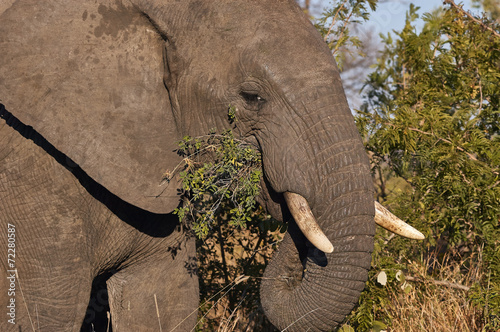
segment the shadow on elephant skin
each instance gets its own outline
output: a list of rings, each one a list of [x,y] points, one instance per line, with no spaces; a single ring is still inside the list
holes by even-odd
[[[155,214],[139,208],[124,201],[105,188],[90,177],[73,161],[63,153],[58,150],[32,127],[24,124],[11,113],[0,102],[0,118],[4,119],[8,125],[19,133],[25,138],[31,140],[59,163],[72,173],[80,183],[95,199],[99,201],[123,221],[140,231],[152,237],[165,237],[171,234],[180,224],[177,216],[170,214]]]
[[[286,219],[288,225],[287,230],[290,235],[295,246],[298,252],[300,261],[302,264],[303,271],[305,271],[306,263],[308,260],[319,266],[324,267],[328,266],[328,260],[326,254],[320,250],[310,243],[299,228],[287,208],[283,208],[283,215]]]
[[[0,103],[0,118],[5,120],[6,124],[15,130],[25,138],[32,141],[61,165],[71,172],[88,193],[105,206],[124,222],[141,232],[152,237],[162,238],[171,235],[180,225],[178,217],[172,214],[155,214],[132,205],[122,200],[90,177],[74,162],[66,155],[57,149],[32,127],[24,124],[11,113],[5,109],[4,105]],[[93,280],[91,294],[85,318],[81,328],[81,332],[100,331],[112,331],[108,315],[110,311],[106,281],[119,270],[111,269],[100,274]],[[178,242],[178,245],[166,248],[174,258],[182,243]],[[196,263],[190,262],[186,268],[189,273],[196,274]]]

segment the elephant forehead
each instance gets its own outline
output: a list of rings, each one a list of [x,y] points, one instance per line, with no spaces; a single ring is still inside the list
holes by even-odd
[[[214,38],[200,38],[195,51],[206,58],[198,64],[207,68],[223,64],[223,71],[231,71],[231,76],[238,72],[248,76],[277,80],[277,84],[292,85],[295,90],[298,85],[310,85],[312,80],[316,85],[331,84],[332,80],[340,80],[334,59],[322,38],[302,12],[289,11],[284,15],[282,10],[264,15],[247,15],[240,20],[236,18],[228,19],[226,15],[212,27],[207,27],[206,32],[213,28]],[[294,30],[288,27],[295,26]]]

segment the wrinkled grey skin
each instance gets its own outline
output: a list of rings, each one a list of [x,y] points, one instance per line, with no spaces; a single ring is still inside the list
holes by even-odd
[[[78,331],[89,315],[103,310],[101,293],[89,304],[93,280],[106,281],[114,331],[159,331],[158,307],[162,330],[189,331],[195,323],[198,298],[194,241],[180,228],[172,211],[179,203],[177,177],[169,184],[160,184],[164,171],[173,169],[180,160],[174,151],[176,142],[185,135],[205,135],[211,128],[228,129],[227,105],[235,105],[239,134],[262,150],[265,181],[260,201],[276,219],[290,219],[281,193],[289,191],[306,197],[319,223],[335,248],[332,254],[323,255],[309,244],[291,221],[288,233],[265,273],[261,293],[262,307],[275,327],[289,331],[325,331],[340,323],[354,306],[367,278],[374,233],[372,188],[367,157],[350,114],[334,60],[318,34],[293,0],[233,1],[85,0],[61,1],[20,0],[2,3],[0,15],[0,101],[6,106],[0,118],[0,246],[2,310],[6,311],[8,289],[7,224],[15,225],[15,265],[19,278],[15,289],[16,326],[8,323],[4,312],[0,322],[0,331]]]

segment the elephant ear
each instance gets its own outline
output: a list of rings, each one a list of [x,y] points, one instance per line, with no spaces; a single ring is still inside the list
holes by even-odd
[[[0,3],[0,16],[4,12],[10,7],[11,7],[15,0],[2,0]]]
[[[19,0],[0,16],[0,100],[10,112],[25,124],[31,126],[53,145],[84,170],[87,174],[114,194],[132,204],[155,213],[169,213],[178,205],[177,180],[162,184],[162,174],[178,165],[180,159],[174,151],[179,137],[174,121],[168,92],[164,85],[163,40],[147,18],[136,11],[117,2],[112,5],[98,4],[93,1],[68,1],[42,2],[38,0]]]

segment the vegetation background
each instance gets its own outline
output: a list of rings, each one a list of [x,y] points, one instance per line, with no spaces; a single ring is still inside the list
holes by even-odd
[[[500,331],[500,51],[500,2],[496,0],[477,0],[473,3],[485,13],[480,16],[472,15],[450,0],[445,0],[442,8],[430,13],[420,13],[418,7],[409,5],[404,29],[384,35],[378,53],[365,56],[373,47],[373,42],[356,37],[356,26],[367,20],[378,4],[378,0],[336,0],[317,18],[311,18],[329,46],[341,69],[364,68],[364,85],[346,83],[346,93],[361,95],[360,108],[353,111],[370,157],[377,199],[400,217],[426,234],[425,241],[414,241],[397,237],[381,229],[377,231],[371,272],[358,304],[339,331]],[[202,301],[197,329],[201,331],[273,331],[259,305],[258,294],[259,278],[286,228],[265,214],[255,202],[261,177],[259,153],[228,133],[212,133],[200,138],[187,137],[180,143],[179,152],[185,156],[185,163],[181,165],[186,201],[184,207],[177,210],[179,217],[189,224],[198,237],[199,272]],[[227,119],[237,127],[237,120],[229,108]],[[311,1],[301,1],[304,11],[309,12]],[[421,30],[416,28],[417,17],[424,18]]]

